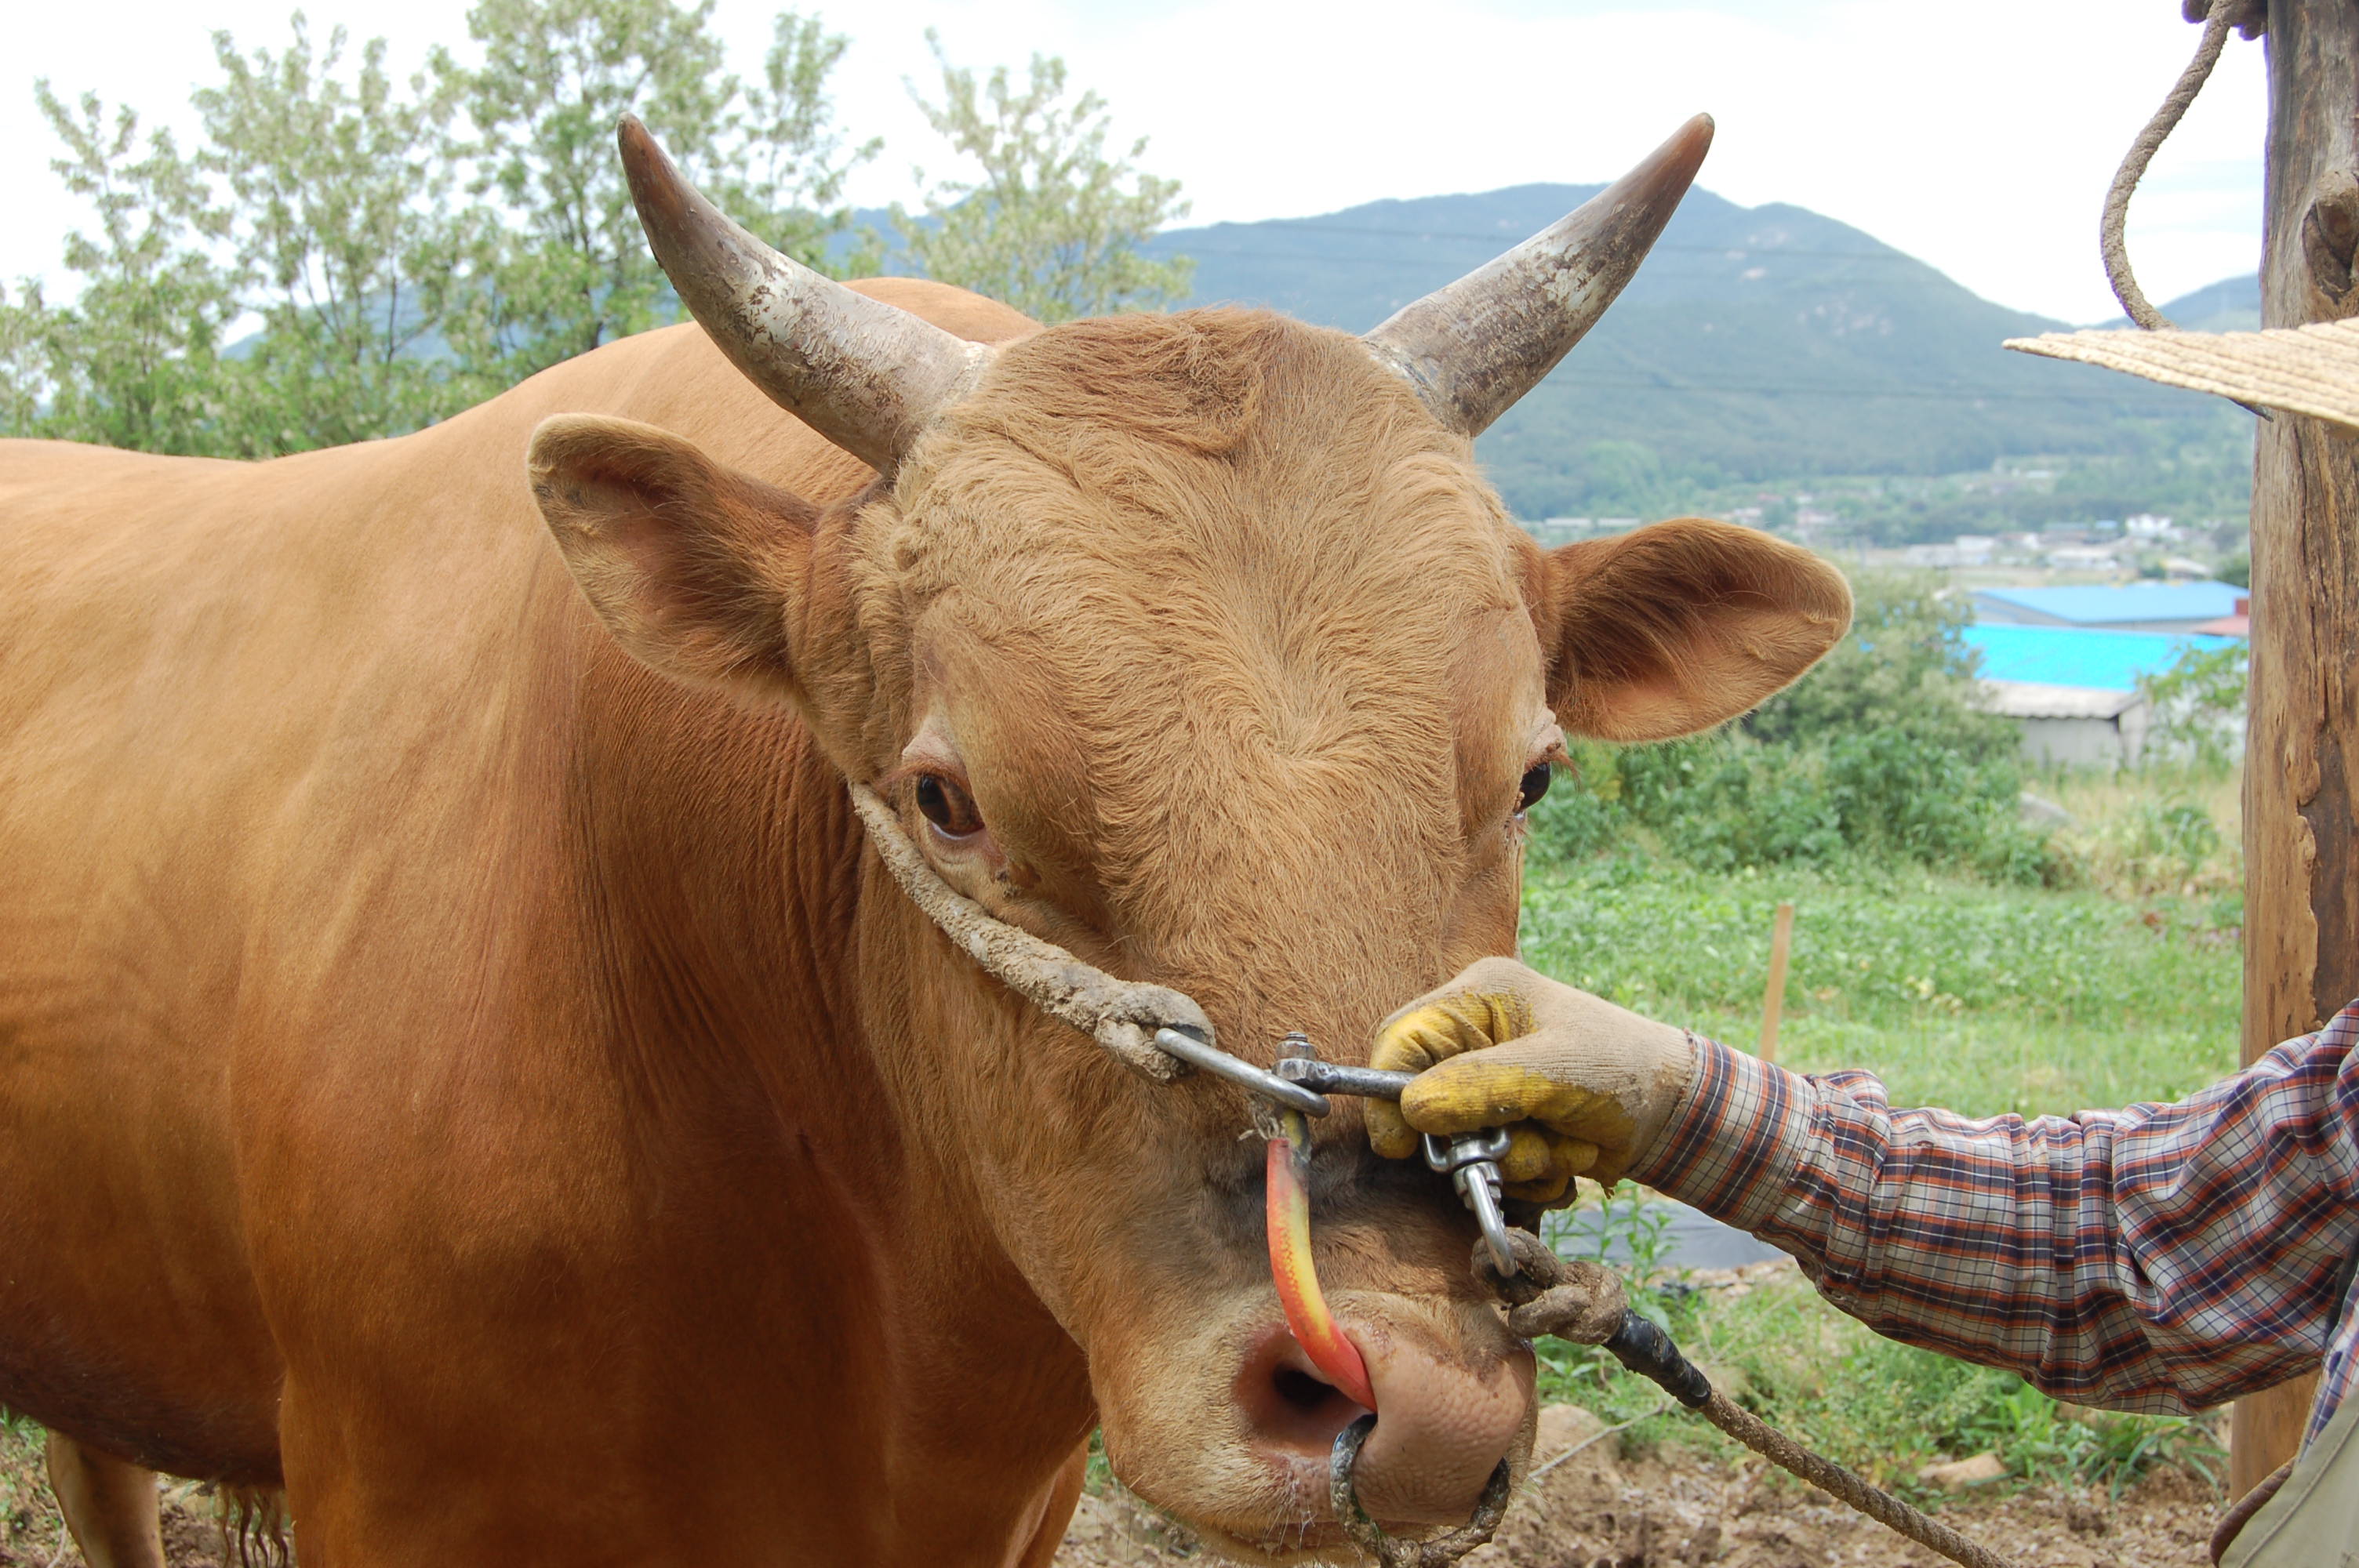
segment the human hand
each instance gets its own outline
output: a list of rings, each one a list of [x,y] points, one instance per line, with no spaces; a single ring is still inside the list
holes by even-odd
[[[1611,1185],[1644,1155],[1684,1096],[1694,1072],[1693,1047],[1685,1031],[1646,1019],[1591,994],[1549,979],[1511,958],[1480,959],[1448,983],[1397,1011],[1379,1027],[1370,1064],[1375,1067],[1419,1074],[1397,1104],[1371,1099],[1364,1111],[1370,1142],[1379,1154],[1403,1159],[1418,1152],[1419,1133],[1447,1136],[1504,1125],[1511,1145],[1500,1163],[1505,1195],[1550,1206],[1567,1201],[1576,1174]]]

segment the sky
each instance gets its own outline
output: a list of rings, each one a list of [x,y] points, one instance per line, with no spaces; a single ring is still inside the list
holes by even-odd
[[[2117,315],[2096,254],[2098,208],[2121,155],[2191,55],[2199,30],[2179,20],[2179,0],[2051,0],[2022,8],[1852,0],[1747,0],[1647,5],[1559,0],[832,0],[819,14],[853,40],[835,78],[840,116],[854,138],[883,135],[887,146],[850,192],[861,205],[915,199],[914,164],[947,172],[950,159],[911,104],[906,81],[929,84],[929,26],[956,63],[982,68],[1053,53],[1113,107],[1117,133],[1151,138],[1143,167],[1182,181],[1196,222],[1311,215],[1373,200],[1613,178],[1699,109],[1717,117],[1718,137],[1699,183],[1738,204],[1792,202],[1862,228],[1999,303],[2080,323]],[[13,8],[0,87],[0,283],[30,274],[62,283],[60,236],[86,219],[47,168],[55,144],[31,101],[36,77],[70,97],[88,89],[188,132],[190,89],[214,74],[211,32],[226,27],[245,48],[285,42],[289,0],[98,0],[94,5],[29,2]],[[2264,45],[2233,39],[2212,81],[2156,162],[2131,211],[2130,251],[2148,296],[2159,301],[2257,265],[2265,107]],[[358,38],[383,33],[405,70],[438,42],[464,52],[466,0],[308,0],[315,38],[341,22]],[[741,72],[756,70],[777,0],[720,0],[715,20]]]

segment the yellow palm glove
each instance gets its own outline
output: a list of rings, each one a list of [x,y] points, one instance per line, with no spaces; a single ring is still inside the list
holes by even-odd
[[[1685,1031],[1647,1020],[1593,995],[1558,983],[1509,958],[1482,959],[1444,986],[1397,1011],[1378,1030],[1370,1065],[1419,1075],[1397,1104],[1369,1100],[1364,1115],[1371,1144],[1380,1154],[1402,1159],[1418,1152],[1419,1133],[1447,1136],[1500,1125],[1509,1128],[1511,1145],[1501,1163],[1504,1192],[1512,1198],[1551,1206],[1568,1201],[1576,1174],[1612,1185],[1646,1152],[1685,1095],[1693,1074],[1693,1048]]]

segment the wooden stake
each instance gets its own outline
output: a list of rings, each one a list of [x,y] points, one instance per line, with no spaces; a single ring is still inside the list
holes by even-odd
[[[2252,667],[2244,803],[2246,913],[2242,1059],[2248,1064],[2283,1040],[2315,1030],[2359,992],[2359,865],[2354,865],[2354,787],[2359,779],[2359,440],[2311,418],[2280,413],[2259,426],[2252,521]],[[2267,28],[2270,97],[2261,281],[2264,326],[2285,327],[2359,314],[2353,263],[2359,242],[2359,7],[2345,0],[2271,0]],[[2230,1494],[2240,1496],[2296,1452],[2316,1381],[2307,1377],[2237,1402],[2232,1420]]]
[[[1758,1055],[1762,1062],[1775,1061],[1788,971],[1795,905],[1783,900],[1777,905]]]

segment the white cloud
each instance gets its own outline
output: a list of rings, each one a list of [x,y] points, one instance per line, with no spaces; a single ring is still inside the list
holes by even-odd
[[[1075,81],[1106,95],[1125,132],[1152,135],[1149,167],[1184,179],[1199,222],[1307,214],[1377,198],[1612,178],[1698,108],[1716,114],[1721,133],[1702,183],[1737,202],[1791,201],[1857,225],[2001,302],[2078,321],[2114,313],[2095,254],[2097,207],[2120,154],[2184,64],[2197,36],[2163,0],[2057,0],[2026,14],[1852,0],[1731,0],[1666,7],[1495,0],[1439,7],[1428,0],[874,0],[828,16],[855,40],[837,81],[844,116],[857,134],[883,133],[888,150],[854,192],[872,202],[910,194],[909,165],[941,161],[901,81],[930,75],[922,30],[933,24],[961,64],[1021,63],[1032,49],[1065,55]],[[231,26],[249,46],[283,38],[285,0],[210,0],[200,26],[183,5],[125,0],[98,14],[48,7],[11,22],[15,81],[0,81],[0,184],[15,219],[0,237],[0,276],[55,266],[55,238],[75,217],[45,168],[49,137],[28,103],[33,75],[144,105],[178,105],[210,68],[209,26]],[[2260,46],[2233,40],[2219,73],[2161,157],[2133,211],[2132,253],[2157,300],[2252,267],[2257,256],[2264,105]],[[464,36],[462,0],[419,0],[395,17],[353,0],[314,0],[312,20],[391,33],[400,58]],[[770,5],[723,0],[719,17],[748,69],[766,39]]]

